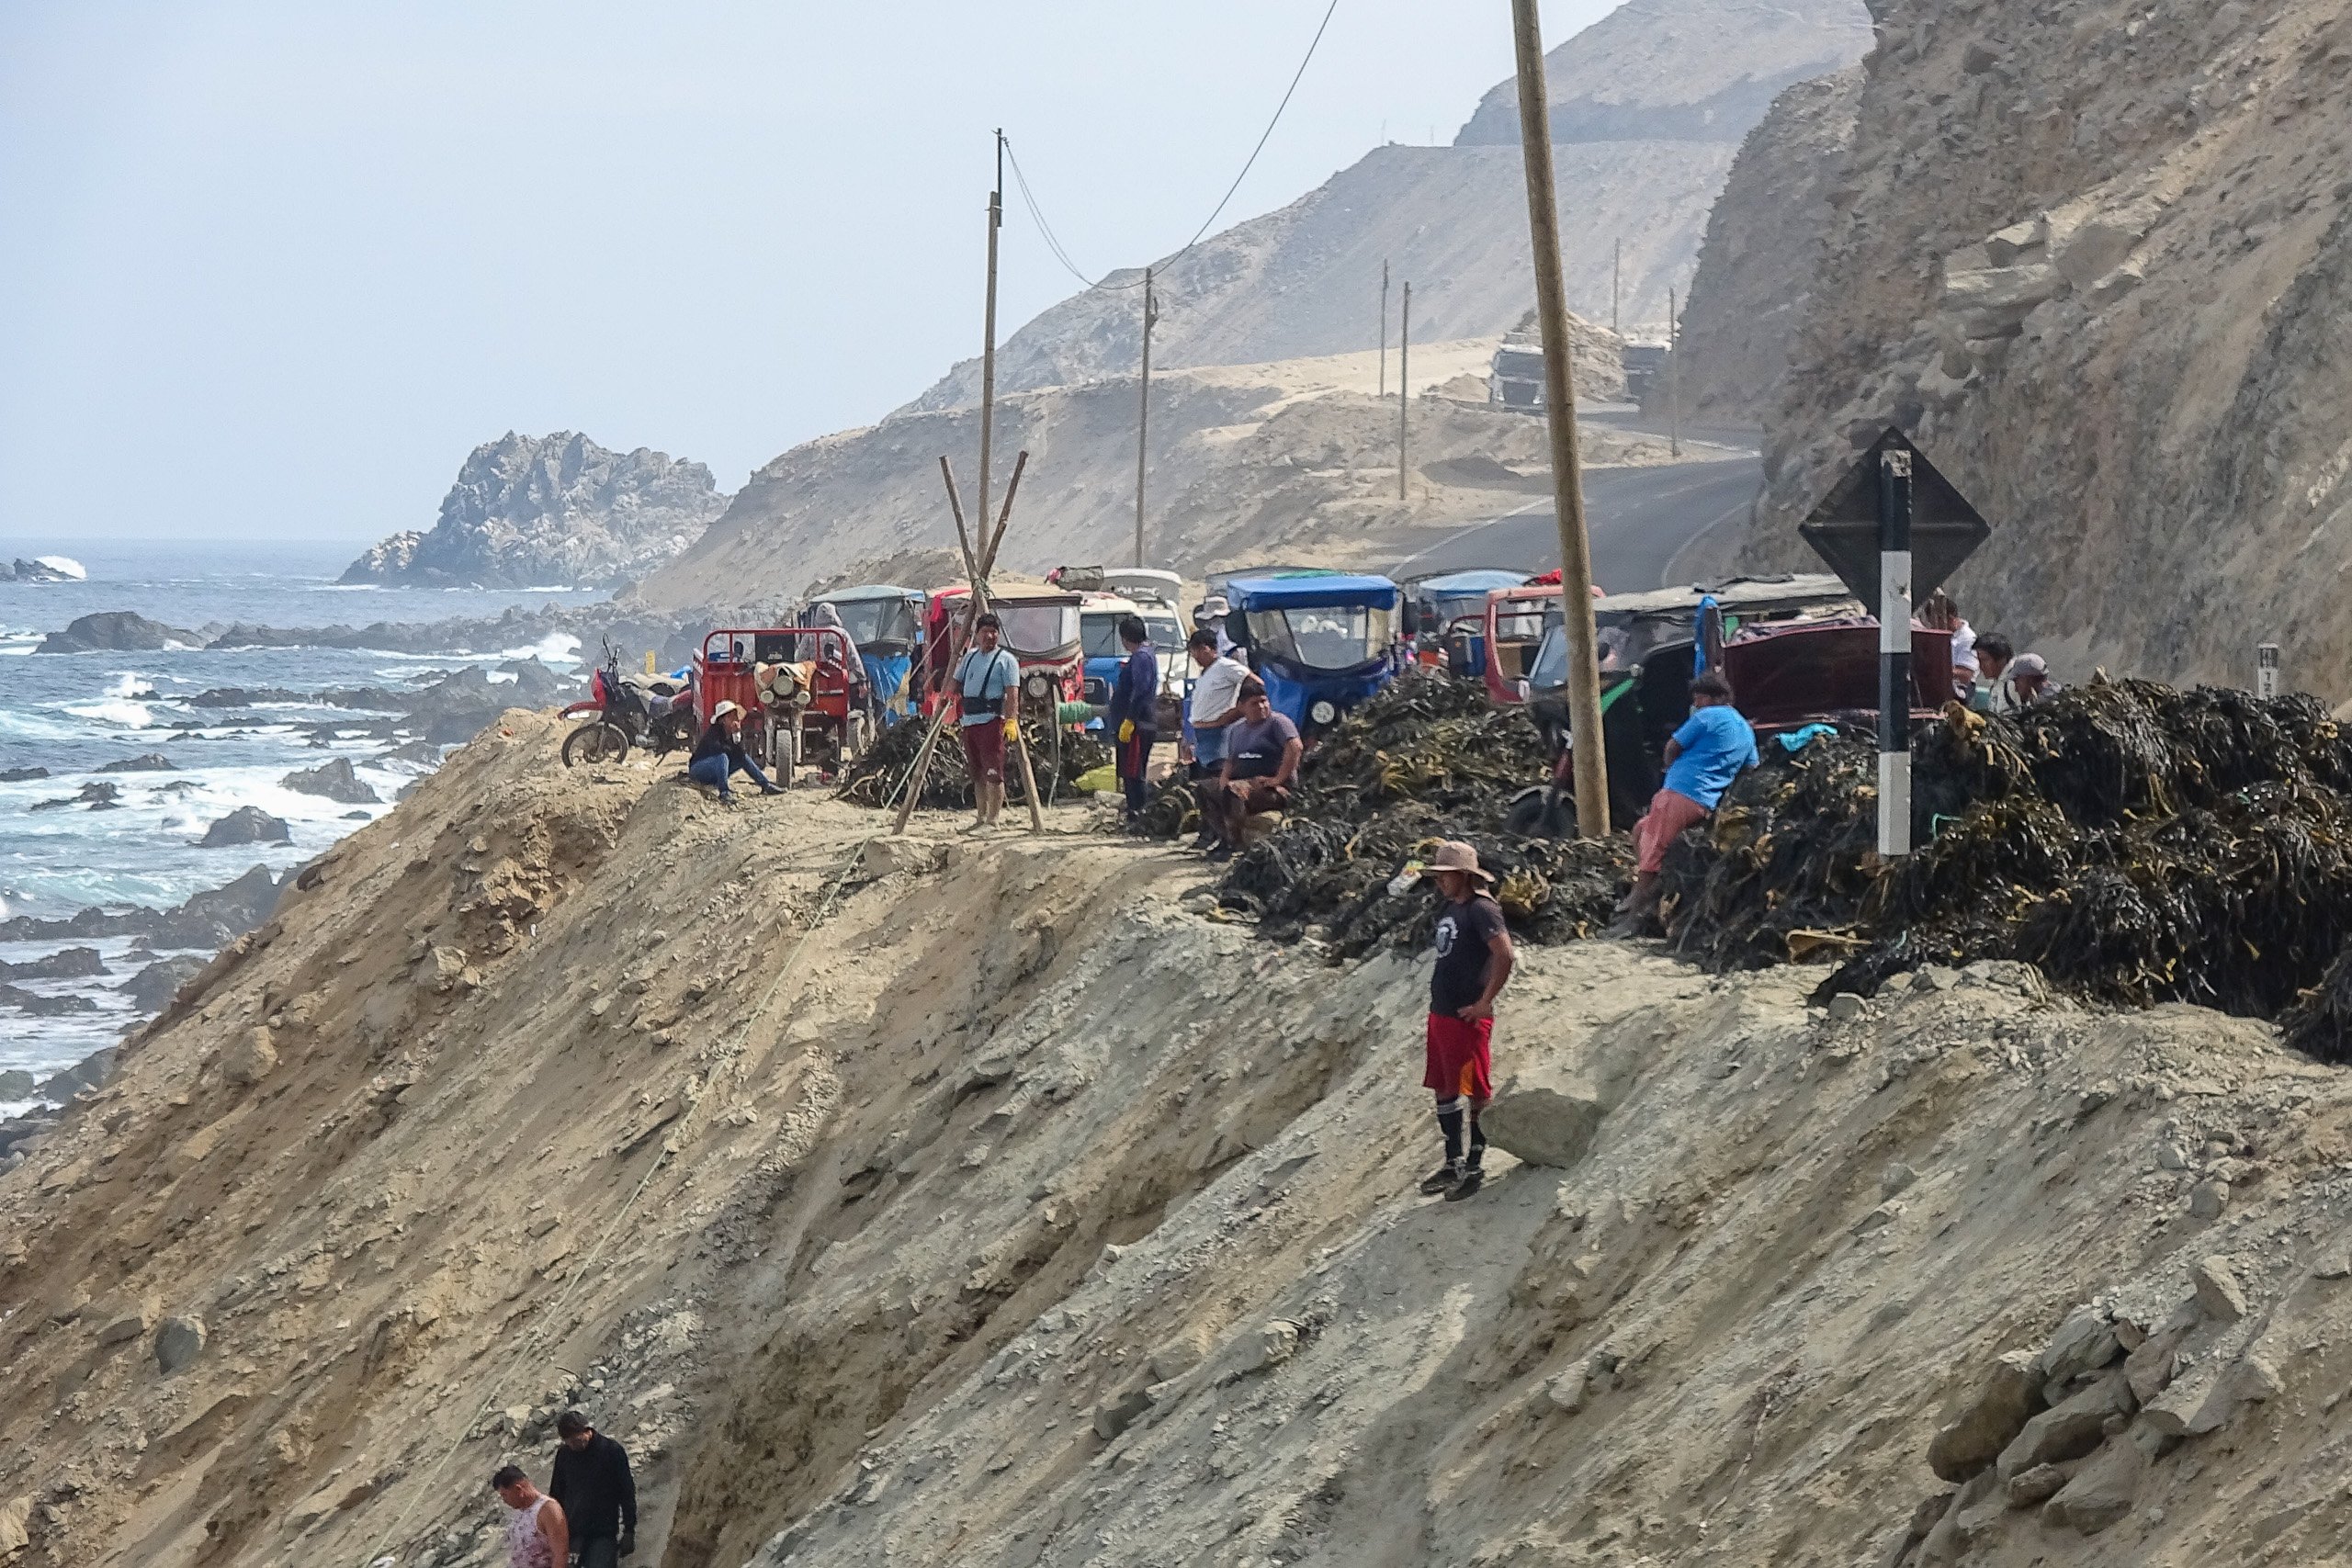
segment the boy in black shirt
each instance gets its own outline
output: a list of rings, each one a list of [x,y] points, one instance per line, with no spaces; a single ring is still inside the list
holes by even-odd
[[[1472,1196],[1481,1188],[1484,1142],[1477,1117],[1491,1097],[1491,1041],[1495,1002],[1515,965],[1515,953],[1499,905],[1487,892],[1495,878],[1480,867],[1475,848],[1464,841],[1441,843],[1429,866],[1446,902],[1433,932],[1436,954],[1426,1035],[1425,1087],[1435,1092],[1437,1118],[1444,1139],[1446,1163],[1422,1180],[1419,1190],[1456,1201]]]

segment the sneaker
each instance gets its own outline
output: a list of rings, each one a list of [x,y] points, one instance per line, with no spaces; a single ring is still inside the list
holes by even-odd
[[[1206,852],[1204,859],[1211,863],[1222,863],[1229,862],[1233,857],[1234,852],[1230,846],[1221,843]]]
[[[1420,1180],[1418,1190],[1425,1195],[1432,1195],[1449,1190],[1462,1179],[1462,1171],[1450,1162],[1442,1166]]]
[[[1481,1188],[1483,1181],[1483,1173],[1481,1168],[1472,1167],[1464,1172],[1460,1179],[1445,1192],[1444,1197],[1447,1201],[1462,1201],[1475,1195]]]

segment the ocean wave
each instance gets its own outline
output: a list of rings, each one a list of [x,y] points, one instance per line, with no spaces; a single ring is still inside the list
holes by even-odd
[[[125,700],[107,700],[98,702],[63,705],[62,710],[82,718],[126,728],[140,729],[152,727],[155,721],[152,712],[143,703]]]
[[[157,689],[136,671],[122,671],[118,673],[116,680],[107,687],[103,694],[109,698],[132,700],[155,697]]]
[[[550,634],[533,645],[503,650],[502,657],[517,660],[535,657],[544,663],[578,663],[581,640],[578,637],[568,633],[558,632]]]

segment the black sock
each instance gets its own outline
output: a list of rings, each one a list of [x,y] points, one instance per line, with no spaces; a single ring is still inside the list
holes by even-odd
[[[1483,1156],[1487,1142],[1474,1111],[1470,1111],[1468,1123],[1469,1138],[1466,1168],[1475,1170],[1481,1168]]]
[[[1464,1124],[1464,1111],[1459,1101],[1448,1101],[1437,1110],[1437,1118],[1443,1135],[1447,1163],[1457,1168],[1461,1167],[1464,1156],[1463,1130]]]

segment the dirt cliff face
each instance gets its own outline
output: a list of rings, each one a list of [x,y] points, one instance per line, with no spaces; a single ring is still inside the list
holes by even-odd
[[[2118,1018],[2052,1001],[2021,965],[1939,971],[1834,1017],[1803,1004],[1817,969],[1712,979],[1640,944],[1529,949],[1505,997],[1487,1188],[1463,1205],[1415,1195],[1438,1147],[1419,1058],[1426,957],[1330,964],[1316,943],[1280,949],[1215,908],[1199,862],[1088,830],[1085,807],[1057,808],[1046,837],[971,841],[926,813],[911,839],[875,840],[880,818],[808,791],[727,812],[651,769],[560,770],[554,719],[515,712],[294,885],[269,921],[220,957],[0,1183],[0,1557],[17,1568],[374,1562],[479,1568],[503,1562],[488,1473],[513,1460],[545,1478],[558,1411],[580,1404],[635,1456],[644,1561],[675,1568],[891,1562],[1130,1568],[1279,1562],[1667,1563],[2091,1563],[2324,1559],[2352,1519],[2323,1407],[2352,1380],[2352,1078],[2283,1054],[2266,1027],[2180,1008]]]
[[[2058,6],[1884,0],[1860,106],[1855,149],[1792,373],[1770,423],[1771,512],[1749,547],[1750,560],[1795,560],[1791,527],[1884,422],[1903,423],[1999,530],[1953,585],[1975,625],[2054,655],[2060,675],[2079,680],[2095,660],[2167,678],[2250,679],[2256,641],[2284,643],[2290,682],[2341,699],[2352,630],[2337,573],[2352,539],[2352,492],[2341,424],[2352,279],[2352,122],[2340,112],[2352,28],[2342,5],[2292,0],[2154,8],[2090,0]]]
[[[1829,200],[1843,180],[1862,82],[1861,69],[1855,66],[1786,88],[1744,143],[1712,211],[1681,320],[1679,383],[1685,416],[1702,423],[1759,423],[1788,362],[1790,347],[1808,310],[1826,234],[1836,214]]]

